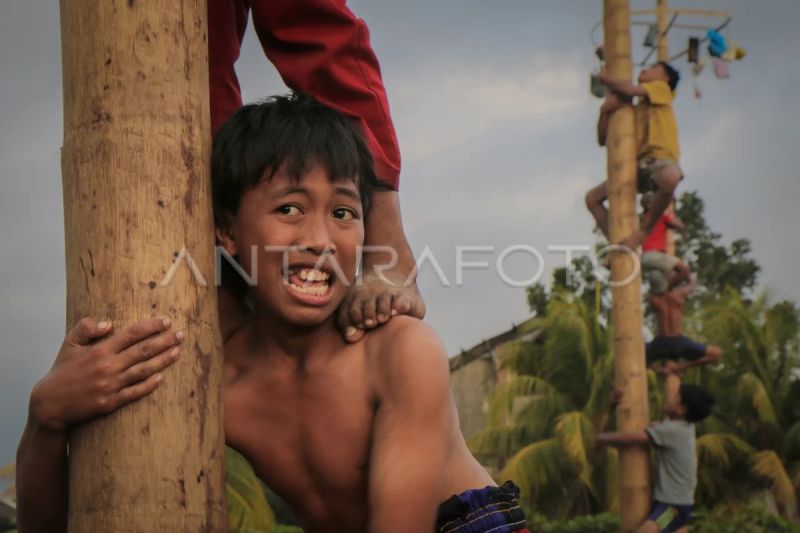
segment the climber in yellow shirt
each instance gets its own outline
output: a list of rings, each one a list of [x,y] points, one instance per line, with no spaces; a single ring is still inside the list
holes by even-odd
[[[674,92],[681,75],[667,62],[659,62],[642,71],[636,84],[610,78],[604,71],[599,74],[599,81],[609,88],[606,99],[601,108],[598,123],[598,142],[601,147],[606,145],[608,122],[610,115],[619,108],[630,104],[633,97],[637,98],[635,109],[638,172],[637,187],[640,193],[651,191],[655,193],[649,210],[640,229],[624,239],[619,243],[636,250],[652,230],[660,217],[672,201],[675,189],[684,176],[678,164],[679,154],[677,124],[672,106]],[[604,203],[608,195],[607,181],[605,181],[586,193],[586,204],[602,232],[609,238],[608,211]]]

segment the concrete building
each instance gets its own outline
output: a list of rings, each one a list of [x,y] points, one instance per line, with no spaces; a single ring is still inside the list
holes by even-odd
[[[512,328],[450,358],[451,386],[459,414],[461,430],[464,436],[468,438],[486,427],[488,399],[495,387],[505,381],[506,375],[500,356],[503,346],[513,341],[532,341],[537,339],[541,331],[538,327],[538,319],[534,317],[518,325],[513,325]]]

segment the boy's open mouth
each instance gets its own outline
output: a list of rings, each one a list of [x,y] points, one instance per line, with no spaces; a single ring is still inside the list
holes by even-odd
[[[331,287],[334,281],[334,277],[328,269],[323,267],[293,265],[289,267],[285,277],[289,291],[305,303],[315,304],[319,305],[325,303],[329,298],[331,291]]]

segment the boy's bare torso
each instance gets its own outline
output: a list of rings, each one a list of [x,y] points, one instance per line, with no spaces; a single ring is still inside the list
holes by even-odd
[[[310,531],[358,531],[365,527],[367,512],[367,470],[372,422],[375,410],[375,399],[369,387],[370,381],[364,342],[352,345],[342,344],[328,356],[312,358],[303,366],[294,361],[265,357],[252,357],[247,354],[248,332],[247,326],[225,344],[225,430],[227,443],[245,455],[252,464],[260,478],[295,510],[302,510],[301,524]]]
[[[397,339],[396,332],[403,329],[403,317],[396,317],[392,322],[369,334],[359,343],[347,344],[340,340],[336,331],[330,351],[309,359],[302,367],[297,360],[253,354],[251,347],[252,330],[249,325],[244,327],[225,344],[225,430],[227,444],[241,452],[252,464],[258,476],[288,504],[306,532],[366,531],[369,515],[369,465],[376,417],[381,404],[380,377],[380,359],[404,354],[392,354],[387,348]],[[492,479],[468,451],[459,431],[456,409],[451,405],[451,416],[440,430],[448,457],[438,477],[437,505],[454,494],[492,484]]]
[[[682,334],[683,307],[685,298],[674,291],[670,291],[660,295],[650,295],[650,302],[653,306],[656,313],[659,334],[665,336],[676,336]]]

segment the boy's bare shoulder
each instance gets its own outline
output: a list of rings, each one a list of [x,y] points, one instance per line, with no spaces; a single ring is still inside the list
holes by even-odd
[[[438,335],[433,328],[421,320],[406,316],[395,316],[387,323],[369,333],[364,339],[370,365],[375,369],[381,380],[403,380],[411,376],[427,376],[431,379],[438,375],[449,376],[449,368],[445,349]]]

